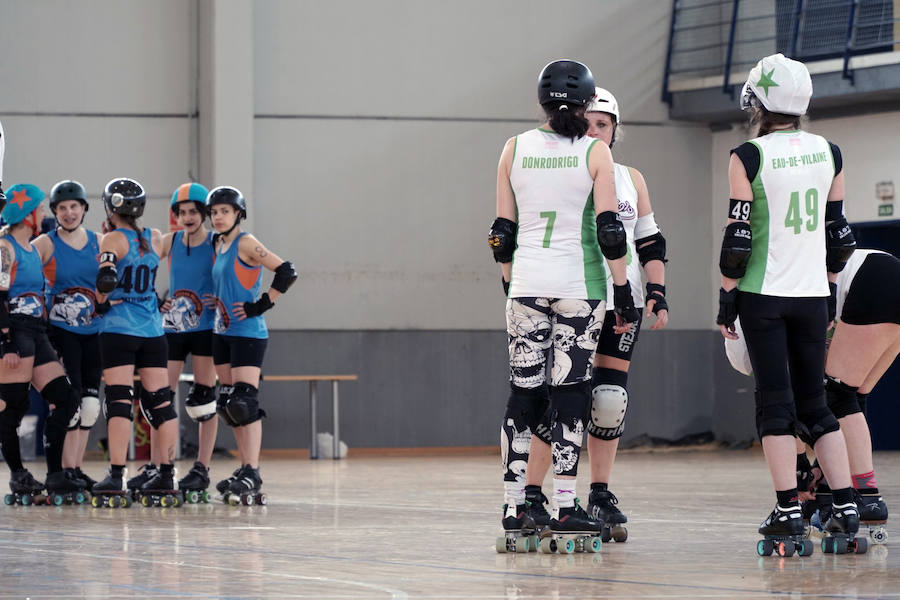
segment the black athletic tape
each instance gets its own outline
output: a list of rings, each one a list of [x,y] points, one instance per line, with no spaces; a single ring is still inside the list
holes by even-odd
[[[115,253],[110,251],[106,251],[100,254],[99,261],[101,264],[107,262],[111,263],[114,265],[116,264],[118,259]]]
[[[843,200],[839,200],[837,201],[830,201],[826,202],[825,215],[825,222],[828,223],[840,219],[843,215]]]
[[[739,221],[748,221],[749,219],[752,207],[752,201],[748,200],[742,200],[731,198],[729,201],[729,217]]]

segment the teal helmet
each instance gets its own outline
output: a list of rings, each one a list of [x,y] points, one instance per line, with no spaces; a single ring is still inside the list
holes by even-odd
[[[39,210],[40,205],[46,194],[38,187],[32,184],[16,184],[5,190],[8,201],[0,214],[3,222],[9,225],[14,225],[22,222],[32,216],[31,223],[34,230],[40,232],[40,220],[35,213]]]
[[[205,217],[206,211],[206,198],[209,192],[207,188],[198,183],[186,183],[179,186],[173,193],[170,204],[170,210],[177,215],[177,205],[182,202],[193,202],[197,204],[201,212]]]

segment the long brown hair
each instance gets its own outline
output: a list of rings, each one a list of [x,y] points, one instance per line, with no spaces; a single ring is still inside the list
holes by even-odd
[[[761,106],[756,106],[750,113],[750,117],[749,124],[753,137],[760,137],[768,134],[778,129],[783,129],[782,125],[790,125],[792,129],[801,129],[806,121],[805,117],[794,115],[772,112]]]
[[[143,236],[144,229],[138,225],[136,217],[131,215],[124,215],[118,214],[117,216],[124,222],[127,227],[137,232],[138,234],[139,247],[142,253],[149,252],[151,248],[149,243]]]
[[[573,104],[564,102],[550,102],[543,105],[543,108],[551,128],[558,134],[573,140],[583,137],[588,132],[589,124],[587,120],[584,116],[586,106],[577,106]]]

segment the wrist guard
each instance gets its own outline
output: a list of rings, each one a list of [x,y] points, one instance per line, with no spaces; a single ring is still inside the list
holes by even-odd
[[[108,299],[103,302],[95,304],[95,310],[94,308],[96,314],[101,316],[106,314],[110,311],[111,307],[111,303]]]
[[[651,299],[656,301],[652,309],[653,314],[657,315],[660,310],[669,310],[665,297],[665,293],[666,289],[664,285],[647,282],[646,287],[647,295],[645,300],[648,304]]]
[[[724,325],[728,327],[732,326],[735,322],[738,316],[736,306],[737,288],[727,291],[720,287],[719,300],[719,310],[716,321],[717,325]]]
[[[8,331],[4,333],[0,333],[0,357],[4,356],[7,354],[14,354],[19,355],[19,349],[15,341],[12,337],[10,332]]]
[[[262,294],[258,300],[254,302],[245,302],[243,306],[245,314],[248,318],[252,317],[256,317],[262,314],[274,306],[274,302],[272,302],[267,292]]]
[[[614,300],[614,310],[616,314],[621,316],[624,322],[629,323],[636,323],[640,317],[640,312],[635,308],[631,291],[630,285],[627,281],[622,286],[613,284]]]

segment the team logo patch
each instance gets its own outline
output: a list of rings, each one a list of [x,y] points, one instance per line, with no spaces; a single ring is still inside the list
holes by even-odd
[[[230,326],[230,317],[227,309],[220,299],[216,298],[216,312],[214,322],[214,332],[220,334],[225,333]]]
[[[636,213],[634,208],[631,204],[626,201],[618,200],[618,211],[621,219],[625,220],[626,219],[631,220],[636,218]]]
[[[95,314],[95,295],[93,290],[83,287],[73,287],[65,290],[53,298],[49,316],[50,321],[62,322],[71,327],[86,326],[91,324]]]
[[[197,328],[200,322],[200,316],[203,311],[203,305],[198,295],[192,291],[182,289],[175,292],[171,300],[173,306],[163,315],[163,328],[169,331],[180,332],[190,331]]]

